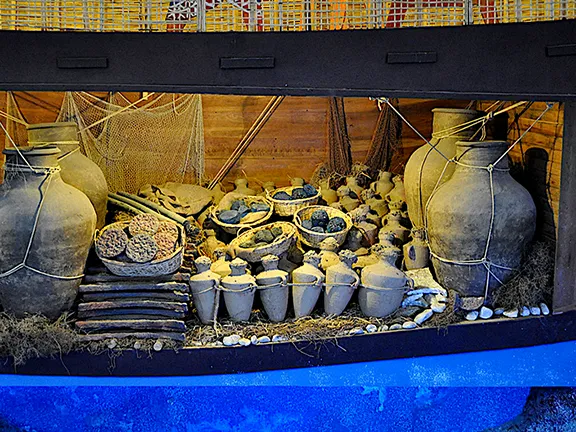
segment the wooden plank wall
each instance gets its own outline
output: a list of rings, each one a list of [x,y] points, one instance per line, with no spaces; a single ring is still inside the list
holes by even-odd
[[[253,142],[248,150],[225,180],[225,186],[230,187],[235,177],[246,174],[250,180],[262,182],[272,180],[279,186],[289,184],[289,177],[302,177],[309,179],[317,166],[325,161],[327,153],[327,133],[328,99],[317,97],[287,97]],[[561,149],[562,141],[562,109],[557,103],[510,153],[515,164],[524,167],[519,178],[532,193],[539,211],[539,234],[548,239],[555,240],[558,211]],[[269,97],[204,95],[203,108],[206,156],[206,177],[213,177],[266,104]],[[346,98],[345,105],[349,133],[352,144],[354,162],[362,162],[368,150],[378,114],[377,104],[365,98]],[[31,123],[49,122],[55,120],[64,94],[55,92],[16,92],[16,99],[27,121]],[[431,110],[436,107],[466,107],[470,101],[402,99],[400,103],[400,112],[425,136],[430,138],[432,122]],[[424,142],[409,128],[404,126],[402,136],[402,154],[394,160],[392,170],[401,173],[404,165],[410,154]],[[513,114],[510,118],[509,140],[515,140],[545,108],[544,103],[535,103],[516,121]],[[5,108],[5,93],[0,91],[0,108]],[[128,94],[130,100],[136,100],[140,94]],[[0,135],[0,145],[5,142]],[[491,105],[487,101],[483,107]]]

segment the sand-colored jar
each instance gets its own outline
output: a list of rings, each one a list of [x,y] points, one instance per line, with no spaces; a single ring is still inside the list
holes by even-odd
[[[430,253],[429,248],[426,242],[425,230],[421,229],[416,229],[412,231],[412,240],[404,245],[403,249],[404,253],[404,261],[406,269],[409,270],[418,269],[428,267],[430,260]]]
[[[218,248],[214,250],[213,255],[215,259],[211,266],[211,270],[216,273],[222,278],[226,277],[226,276],[230,275],[231,271],[230,265],[230,261],[228,261],[227,248]]]
[[[240,194],[251,196],[252,196],[256,195],[256,191],[248,186],[248,180],[245,178],[240,178],[242,177],[238,178],[234,181],[235,187],[234,192]]]
[[[326,273],[326,288],[324,292],[324,306],[326,314],[340,315],[346,308],[355,290],[358,286],[359,278],[355,271],[352,269],[352,265],[357,261],[358,257],[352,252],[348,250],[344,250],[339,253],[340,263],[329,267]]]
[[[279,260],[277,256],[271,255],[263,256],[262,263],[264,271],[256,276],[256,281],[258,285],[258,289],[264,309],[269,319],[273,322],[280,322],[284,320],[287,312],[289,293],[289,289],[287,284],[288,280],[288,272],[278,269]]]
[[[326,179],[319,182],[319,183],[322,199],[329,205],[330,205],[337,202],[339,198],[336,191],[335,190],[330,188],[330,179]]]
[[[256,282],[255,278],[246,272],[247,262],[239,258],[237,258],[230,262],[231,273],[222,279],[221,283],[225,304],[231,320],[236,322],[249,320],[255,296]]]
[[[339,263],[340,259],[337,252],[339,247],[338,241],[331,237],[329,237],[320,242],[320,251],[319,255],[321,259],[320,268],[325,271],[330,267]]]
[[[195,260],[197,274],[191,276],[189,283],[194,305],[195,305],[199,319],[204,325],[213,322],[220,293],[218,289],[220,284],[221,279],[219,275],[211,270],[211,259],[205,256],[201,256]]]
[[[370,185],[370,188],[383,199],[384,199],[389,192],[394,188],[394,184],[391,179],[392,179],[393,173],[385,171],[380,171],[379,173],[378,180]]]
[[[294,270],[292,274],[292,293],[293,305],[296,318],[310,315],[316,304],[322,291],[322,284],[325,280],[325,276],[319,268],[320,256],[313,251],[308,251],[304,256],[304,264],[300,267]]]

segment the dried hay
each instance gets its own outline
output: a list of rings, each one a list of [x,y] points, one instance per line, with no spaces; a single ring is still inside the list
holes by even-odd
[[[508,309],[521,308],[524,306],[535,306],[542,302],[549,304],[552,298],[554,270],[555,266],[554,246],[549,242],[534,242],[527,250],[522,264],[516,275],[501,287],[494,291],[493,297],[493,301],[496,306]]]

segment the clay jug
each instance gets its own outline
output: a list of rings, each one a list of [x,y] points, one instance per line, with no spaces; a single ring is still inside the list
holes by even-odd
[[[394,184],[391,180],[393,175],[393,173],[385,171],[379,171],[378,181],[371,183],[371,189],[383,199],[384,199],[387,194],[394,188]]]
[[[432,109],[433,115],[433,129],[431,143],[438,151],[434,150],[430,145],[424,144],[413,153],[406,164],[404,175],[409,216],[415,228],[424,228],[424,220],[423,213],[427,202],[441,176],[440,184],[448,180],[454,171],[454,164],[446,165],[446,159],[437,152],[440,151],[448,160],[454,157],[456,150],[456,141],[468,141],[479,128],[474,127],[463,130],[458,130],[457,126],[480,117],[482,113],[474,110],[443,108]],[[450,132],[453,135],[447,136]]]
[[[235,188],[233,192],[244,195],[252,196],[256,195],[256,191],[248,187],[248,180],[245,178],[238,178],[234,181],[235,187]]]
[[[359,304],[362,311],[365,315],[372,317],[385,317],[393,313],[401,306],[405,291],[414,284],[404,273],[394,266],[398,256],[397,251],[377,244],[371,251],[379,257],[379,262],[368,266],[363,269],[361,275],[361,284],[358,294]]]
[[[288,273],[278,269],[279,260],[277,256],[271,255],[263,256],[262,263],[264,271],[256,276],[256,281],[258,285],[258,289],[263,306],[269,319],[273,322],[280,322],[284,320],[286,315],[288,304],[289,291],[287,283],[288,281]]]
[[[352,251],[344,250],[339,253],[340,263],[329,267],[326,273],[326,288],[324,292],[324,305],[326,314],[340,315],[345,309],[359,283],[359,278],[355,271],[351,268],[358,258]]]
[[[406,200],[405,189],[403,180],[401,175],[395,175],[392,180],[394,184],[394,188],[387,194],[386,193],[385,199],[389,202],[400,201],[405,202]]]
[[[405,244],[408,240],[410,230],[402,225],[402,212],[399,210],[393,210],[384,217],[382,221],[383,230],[393,232],[397,240],[399,245]]]
[[[257,194],[260,196],[266,197],[273,192],[276,188],[275,183],[271,181],[269,181],[263,183],[263,191]]]
[[[369,206],[371,211],[377,214],[378,217],[381,218],[387,214],[389,210],[388,204],[384,199],[380,199],[376,197],[375,192],[371,189],[366,189],[362,192],[361,196],[364,202]]]
[[[225,195],[226,194],[222,189],[222,187],[220,183],[219,183],[215,185],[215,186],[212,190],[213,202],[216,206],[218,204]]]
[[[325,276],[319,268],[320,256],[313,251],[308,251],[304,256],[304,264],[300,267],[294,270],[292,274],[292,294],[295,316],[297,319],[304,316],[309,316],[313,310],[317,302],[322,290],[322,284],[325,280]]]
[[[297,178],[290,178],[291,186],[304,186],[305,182],[303,178],[301,178],[295,177]]]
[[[41,148],[24,147],[19,149],[26,161],[14,149],[3,150],[6,156],[5,179],[0,189],[0,273],[5,274],[0,279],[0,302],[6,311],[20,317],[26,314],[42,314],[53,319],[71,307],[79,287],[96,226],[96,214],[91,203],[85,194],[62,180],[58,167],[58,155],[62,153],[55,145],[49,145]],[[25,161],[37,170],[32,172]],[[26,258],[26,252],[29,245],[29,251]]]
[[[255,278],[246,272],[247,262],[239,258],[237,258],[230,262],[231,273],[222,279],[221,284],[226,308],[232,321],[245,321],[249,320],[255,295],[256,283]]]
[[[330,188],[330,183],[329,179],[325,179],[327,180],[322,180],[319,184],[321,192],[322,199],[329,205],[337,202],[338,200],[338,196],[336,191]]]
[[[405,244],[403,248],[404,254],[404,261],[406,269],[409,270],[418,269],[428,267],[430,260],[430,251],[425,239],[425,230],[421,229],[412,230],[412,241]]]
[[[227,248],[218,248],[214,250],[214,258],[217,260],[213,262],[211,266],[211,271],[217,274],[222,278],[229,276],[231,272],[230,263],[227,258]]]
[[[508,160],[505,156],[493,169],[492,182],[489,170],[475,167],[487,167],[495,163],[507,149],[507,143],[500,141],[457,142],[456,160],[469,166],[456,164],[452,177],[433,194],[429,203],[427,217],[428,236],[434,268],[439,282],[446,288],[456,290],[464,296],[484,296],[488,280],[488,297],[493,289],[509,279],[520,264],[522,253],[534,235],[536,219],[535,205],[528,191],[511,177],[508,170]],[[458,262],[483,259],[488,239],[489,245],[487,257],[490,267],[490,276],[483,263],[465,265],[443,261],[433,255]],[[494,193],[494,214],[492,215],[492,189]]]
[[[337,240],[331,237],[329,237],[321,241],[320,245],[320,251],[319,255],[321,259],[320,268],[325,271],[331,266],[339,263],[340,259],[337,253],[339,246]]]
[[[353,176],[349,176],[347,177],[346,178],[346,185],[351,191],[355,193],[357,197],[361,197],[361,194],[364,189],[358,184],[358,180],[357,177]]]
[[[37,147],[52,144],[56,145],[62,152],[58,157],[61,170],[60,176],[64,182],[80,190],[89,198],[97,214],[97,226],[98,230],[104,226],[107,209],[108,186],[103,173],[97,164],[81,153],[78,138],[78,128],[75,122],[58,122],[54,123],[32,124],[27,127],[29,145]]]
[[[214,252],[218,249],[227,247],[223,242],[217,239],[215,230],[207,229],[209,230],[205,230],[206,239],[204,242],[203,247],[206,253],[211,257],[215,257]]]
[[[220,275],[211,271],[211,259],[205,256],[201,256],[195,260],[197,274],[191,277],[189,283],[193,299],[193,303],[195,306],[200,320],[204,325],[213,322],[215,315],[215,308],[217,307],[219,296],[218,288],[220,283]]]
[[[345,186],[338,187],[337,193],[339,200],[340,205],[344,208],[347,213],[357,208],[360,204],[360,200],[356,198],[351,198],[350,193],[351,191],[349,187]]]

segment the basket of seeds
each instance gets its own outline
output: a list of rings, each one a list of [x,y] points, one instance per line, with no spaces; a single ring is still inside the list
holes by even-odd
[[[266,198],[257,196],[239,196],[234,199],[222,200],[218,206],[212,208],[211,213],[211,217],[212,221],[227,233],[236,235],[240,229],[248,229],[253,228],[266,222],[273,215],[273,206]]]
[[[175,223],[158,219],[154,214],[140,214],[129,221],[117,222],[104,227],[96,236],[95,247],[97,255],[109,271],[118,276],[156,276],[174,273],[182,265],[183,255],[186,239],[183,227]]]
[[[271,254],[277,256],[287,251],[296,242],[297,229],[292,223],[286,222],[276,222],[248,230],[240,235],[230,243],[230,249],[235,256],[251,263],[260,262],[264,256]]]
[[[313,186],[309,184],[305,184],[302,186],[292,186],[280,188],[270,191],[266,191],[267,197],[274,205],[274,209],[275,213],[282,217],[291,216],[296,212],[301,209],[318,203],[321,193]]]
[[[347,234],[353,225],[351,218],[343,212],[337,209],[326,206],[311,206],[299,210],[294,216],[294,223],[298,230],[301,241],[308,246],[314,248],[319,248],[322,241],[327,238],[331,237],[335,239],[340,247],[345,242]]]

